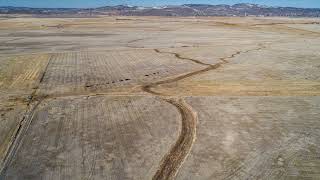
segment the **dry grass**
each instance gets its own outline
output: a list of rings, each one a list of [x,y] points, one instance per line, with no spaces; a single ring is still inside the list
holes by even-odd
[[[318,19],[271,18],[181,17],[109,17],[87,18],[33,18],[21,16],[13,19],[1,19],[0,24],[0,162],[1,171],[0,179],[86,179],[165,179],[169,178],[184,179],[284,179],[319,178],[319,123],[320,67],[319,56],[320,36]]]

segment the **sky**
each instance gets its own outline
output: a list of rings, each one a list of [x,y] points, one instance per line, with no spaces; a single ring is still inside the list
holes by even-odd
[[[0,6],[7,6],[40,7],[64,7],[68,8],[72,7],[83,8],[99,7],[103,6],[124,4],[128,5],[149,6],[169,5],[190,4],[225,4],[248,3],[252,3],[273,6],[286,6],[295,7],[316,8],[320,8],[320,0],[0,0]]]

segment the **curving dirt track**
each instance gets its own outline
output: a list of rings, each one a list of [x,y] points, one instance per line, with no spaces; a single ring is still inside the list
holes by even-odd
[[[153,178],[153,180],[172,179],[175,177],[184,160],[185,160],[191,149],[196,137],[196,131],[197,115],[187,103],[182,99],[174,100],[176,99],[164,99],[169,103],[175,106],[179,111],[181,115],[182,125],[180,134],[178,139],[169,152],[163,159],[159,168]]]
[[[154,176],[152,180],[157,180],[174,179],[177,174],[179,169],[186,158],[191,149],[196,137],[196,129],[197,115],[187,103],[182,99],[177,100],[173,99],[161,98],[174,106],[179,110],[182,120],[182,128],[178,139],[168,154],[164,157],[158,170]],[[142,87],[142,90],[153,95],[164,96],[168,96],[165,94],[159,93],[151,89],[160,85],[170,83],[176,82],[180,80],[200,74],[208,71],[216,69],[229,62],[227,60],[235,57],[243,53],[247,53],[253,51],[257,51],[267,47],[263,45],[259,44],[259,47],[245,51],[239,51],[227,57],[220,58],[221,63],[213,64],[207,64],[195,59],[183,57],[180,54],[172,52],[163,52],[157,49],[154,50],[159,53],[167,53],[175,55],[178,59],[191,61],[195,63],[208,66],[206,68],[196,71],[181,75],[177,77],[170,79],[159,81]]]

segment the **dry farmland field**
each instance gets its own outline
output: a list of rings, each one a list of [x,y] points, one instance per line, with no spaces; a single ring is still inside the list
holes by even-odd
[[[302,18],[210,17],[108,17],[104,16],[91,18],[36,18],[20,16],[15,18],[0,17],[0,180],[68,180],[72,179],[149,180],[176,179],[181,180],[210,179],[251,180],[260,179],[272,180],[289,179],[320,180],[320,19]]]

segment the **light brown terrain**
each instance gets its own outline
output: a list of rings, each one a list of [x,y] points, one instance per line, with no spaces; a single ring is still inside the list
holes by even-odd
[[[320,179],[320,19],[217,17],[203,18],[129,17],[60,18],[35,18],[22,16],[17,18],[1,18],[0,27],[0,179],[138,179],[283,179]]]

